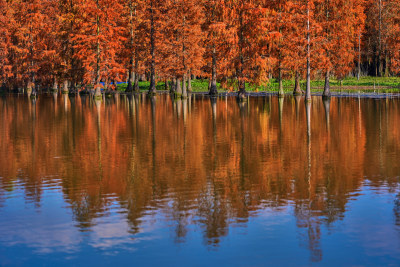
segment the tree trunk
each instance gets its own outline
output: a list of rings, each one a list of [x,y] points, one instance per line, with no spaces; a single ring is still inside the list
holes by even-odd
[[[139,93],[140,92],[139,83],[138,65],[138,61],[136,57],[135,62],[135,69],[134,86],[133,88],[136,93]]]
[[[214,96],[218,94],[217,88],[216,77],[217,76],[216,71],[216,54],[215,47],[213,48],[212,59],[212,75],[210,80],[209,89],[209,95]]]
[[[278,80],[279,78],[279,89],[278,96],[280,97],[284,97],[283,85],[282,76],[282,72],[281,67],[279,67],[278,72],[279,72],[278,76],[279,74]],[[278,64],[280,65],[280,63]]]
[[[298,95],[302,95],[303,93],[300,86],[300,75],[298,71],[296,71],[295,74],[295,85],[293,93],[293,95],[297,96]]]
[[[379,0],[379,21],[378,38],[378,67],[377,76],[382,76],[382,62],[381,58],[382,54],[382,17],[382,5],[381,0]]]
[[[182,90],[182,98],[187,98],[187,85],[186,81],[187,79],[186,74],[183,75]]]
[[[192,93],[192,84],[191,80],[192,80],[191,78],[192,74],[191,76],[191,72],[189,69],[188,74],[188,87],[187,89],[188,93]]]
[[[153,95],[156,94],[156,90],[155,71],[155,33],[154,16],[153,11],[154,13],[153,6],[153,0],[151,0],[151,5],[150,32],[150,53],[151,57],[150,74],[150,86],[148,92],[149,95]]]
[[[389,64],[390,58],[389,60],[388,52],[386,52],[385,55],[385,71],[384,73],[385,77],[389,77]]]
[[[127,87],[125,91],[128,92],[132,92],[133,90],[133,88],[135,80],[135,74],[133,70],[133,66],[134,62],[133,63],[133,58],[131,58],[129,66],[128,80],[128,84]]]
[[[177,98],[178,97],[180,98],[182,95],[182,91],[181,82],[179,78],[177,78],[176,81],[176,90],[175,94]]]
[[[244,100],[246,97],[245,82],[242,78],[241,80],[239,80],[238,84],[239,88],[238,89],[238,93],[237,98],[240,100]]]
[[[54,79],[54,82],[52,90],[53,92],[57,92],[58,90],[58,82],[56,76]]]
[[[307,0],[307,65],[306,84],[306,99],[309,100],[311,99],[311,85],[310,78],[311,74],[310,65],[310,15],[309,1]]]
[[[175,93],[177,88],[176,89],[177,82],[175,76],[172,80],[172,83],[170,89],[170,93]]]
[[[324,88],[323,97],[329,97],[331,96],[330,87],[330,71],[328,71],[330,70],[326,71],[325,76],[325,83]]]
[[[361,74],[361,32],[359,32],[358,41],[358,65],[357,80],[360,80]]]
[[[245,99],[246,98],[245,81],[243,75],[244,56],[243,53],[244,40],[243,31],[242,25],[243,25],[243,16],[241,12],[240,11],[239,18],[239,29],[238,33],[239,41],[239,58],[240,60],[239,65],[237,70],[238,82],[238,92],[237,99],[241,101]]]
[[[169,86],[168,81],[169,80],[165,79],[164,84],[165,91],[168,91],[169,90]]]
[[[68,94],[69,90],[68,89],[68,80],[64,80],[63,85],[62,93],[64,94]]]
[[[101,96],[100,79],[100,62],[101,64],[100,57],[100,47],[99,38],[97,38],[96,55],[96,67],[95,92],[95,96],[97,97]],[[97,15],[96,22],[97,29],[96,36],[97,37],[99,36],[100,32],[100,20],[99,15]],[[97,8],[99,8],[99,1],[97,0],[96,3],[97,4]]]

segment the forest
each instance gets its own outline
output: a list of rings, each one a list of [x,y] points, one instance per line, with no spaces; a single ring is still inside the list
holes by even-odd
[[[165,89],[184,99],[192,89],[192,80],[200,78],[208,80],[209,95],[218,95],[217,85],[224,90],[237,91],[239,99],[244,97],[248,86],[261,86],[267,84],[273,79],[279,82],[279,95],[283,95],[283,80],[294,80],[293,92],[296,96],[305,92],[306,98],[310,98],[310,83],[312,79],[324,80],[323,96],[330,96],[330,78],[341,80],[350,76],[358,79],[362,76],[389,77],[397,75],[400,69],[400,0],[191,0],[84,0],[0,0],[0,86],[3,91],[29,92],[57,90],[65,93],[92,92],[98,97],[102,92],[115,90],[118,83],[126,82],[126,92],[139,92],[139,81],[149,81],[148,94],[155,94],[157,83],[163,83]],[[300,80],[306,80],[304,88],[300,86]]]

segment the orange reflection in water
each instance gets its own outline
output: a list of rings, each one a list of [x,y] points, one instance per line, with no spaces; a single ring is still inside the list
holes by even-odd
[[[175,225],[175,242],[184,242],[190,224],[198,224],[203,230],[204,243],[217,246],[222,236],[228,235],[228,226],[234,224],[245,225],[249,218],[267,207],[278,210],[292,206],[303,245],[311,249],[313,262],[322,258],[320,242],[322,224],[329,224],[343,218],[348,202],[367,180],[372,186],[394,188],[398,185],[400,146],[400,132],[397,126],[400,116],[398,99],[336,98],[326,101],[315,97],[307,104],[302,97],[288,97],[281,99],[272,96],[252,98],[247,102],[237,103],[234,98],[210,99],[201,95],[192,95],[188,100],[175,100],[164,94],[150,99],[146,95],[113,97],[99,102],[83,96],[72,97],[55,95],[50,97],[42,96],[35,102],[22,96],[0,98],[0,139],[0,195],[13,189],[13,184],[22,183],[25,190],[25,198],[40,207],[43,190],[54,184],[60,185],[65,199],[69,204],[80,230],[87,231],[93,226],[95,218],[106,216],[111,205],[117,203],[126,215],[132,233],[140,232],[141,220],[145,214],[155,209],[162,210]]]

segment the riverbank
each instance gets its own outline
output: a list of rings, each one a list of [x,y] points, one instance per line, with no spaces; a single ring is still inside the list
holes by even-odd
[[[391,93],[400,92],[400,77],[361,77],[359,81],[357,78],[347,78],[341,81],[335,79],[331,79],[330,84],[331,91],[355,91],[368,92]],[[247,85],[246,91],[250,92],[278,92],[279,84],[277,80],[273,79],[266,85],[259,86]],[[192,85],[192,92],[208,92],[208,79],[197,79],[191,81]],[[323,92],[324,80],[313,80],[311,83],[311,91],[314,93]],[[285,80],[283,83],[285,93],[289,93],[293,91],[294,85],[294,80]],[[150,83],[146,81],[139,82],[140,91],[144,91],[148,90]],[[117,85],[118,91],[125,91],[127,85],[125,82]],[[165,90],[165,83],[160,81],[157,85],[157,90],[161,91]],[[221,92],[227,91],[218,82],[218,91]],[[305,85],[306,81],[304,79],[301,83],[302,90],[305,90]]]

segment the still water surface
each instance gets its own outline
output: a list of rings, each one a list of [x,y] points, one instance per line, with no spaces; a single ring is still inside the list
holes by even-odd
[[[352,265],[400,265],[400,98],[380,98],[335,97],[327,102],[316,96],[310,105],[304,104],[304,98],[287,97],[283,100],[272,96],[250,98],[248,103],[238,104],[234,98],[224,97],[214,100],[198,95],[184,101],[173,101],[167,94],[151,99],[141,96],[134,98],[123,96],[96,102],[89,98],[48,95],[33,102],[25,96],[7,96],[0,99],[0,265],[45,265],[52,266],[73,265],[106,266],[110,265],[211,266],[321,265],[325,266]]]

